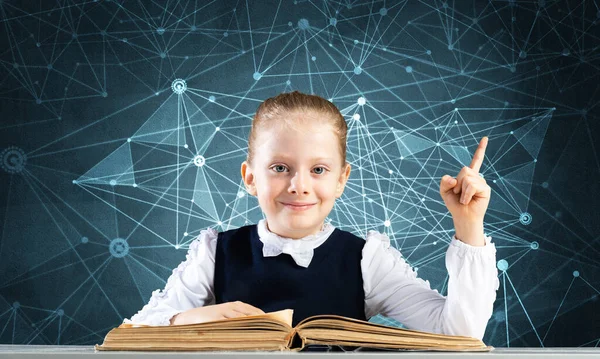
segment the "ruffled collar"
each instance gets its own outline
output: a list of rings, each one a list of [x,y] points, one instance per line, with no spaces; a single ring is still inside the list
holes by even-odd
[[[336,228],[329,223],[325,223],[322,229],[317,233],[298,239],[293,239],[280,236],[268,230],[266,219],[263,219],[258,222],[257,227],[259,238],[263,245],[263,256],[266,257],[276,256],[282,253],[289,254],[293,258],[297,265],[307,268],[311,261],[314,254],[314,249],[322,245]]]

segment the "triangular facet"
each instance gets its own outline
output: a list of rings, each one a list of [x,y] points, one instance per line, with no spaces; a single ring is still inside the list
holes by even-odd
[[[106,184],[113,185],[133,185],[135,181],[133,166],[129,142],[126,142],[116,150],[79,178],[78,177],[77,182],[82,183]]]

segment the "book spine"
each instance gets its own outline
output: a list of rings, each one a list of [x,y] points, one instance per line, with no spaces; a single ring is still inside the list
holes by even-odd
[[[285,339],[286,341],[286,348],[289,349],[294,349],[292,348],[294,341],[294,340],[297,335],[297,330],[295,326],[288,334]]]

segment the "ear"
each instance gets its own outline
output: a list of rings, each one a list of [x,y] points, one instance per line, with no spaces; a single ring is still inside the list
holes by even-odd
[[[249,163],[245,160],[241,165],[241,175],[248,193],[253,196],[256,196],[256,187],[254,182],[255,178],[250,167]]]
[[[351,166],[347,163],[344,168],[338,180],[336,191],[336,198],[337,198],[341,197],[350,174],[351,170]]]

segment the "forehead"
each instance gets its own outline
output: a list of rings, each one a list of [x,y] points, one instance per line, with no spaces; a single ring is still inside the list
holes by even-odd
[[[258,133],[255,149],[258,158],[273,159],[276,157],[284,158],[309,159],[328,159],[332,161],[340,161],[341,153],[339,146],[339,138],[333,127],[327,122],[313,115],[293,114],[289,116],[300,116],[285,119],[276,125],[263,128]]]

